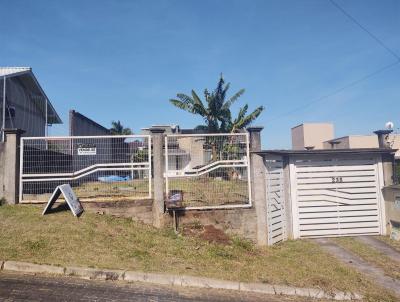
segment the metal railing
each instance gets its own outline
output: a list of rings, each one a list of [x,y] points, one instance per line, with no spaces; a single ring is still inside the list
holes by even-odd
[[[20,186],[20,202],[45,202],[57,186],[64,183],[69,183],[73,188],[77,196],[82,200],[102,201],[107,200],[115,201],[147,198],[151,198],[152,187],[151,178],[151,139],[149,135],[117,135],[113,136],[85,136],[63,137],[27,137],[21,139]]]
[[[166,190],[168,199],[179,200],[186,209],[204,209],[246,207],[251,206],[251,198],[249,164],[249,138],[247,133],[236,133],[232,134],[187,134],[165,135],[165,168]]]

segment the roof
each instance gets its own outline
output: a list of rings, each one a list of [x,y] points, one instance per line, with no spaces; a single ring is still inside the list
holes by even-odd
[[[25,73],[31,71],[31,68],[29,67],[0,67],[0,76],[5,76],[14,75],[22,73]]]
[[[47,100],[47,106],[45,106],[43,101],[43,104],[37,104],[39,109],[44,116],[47,108],[47,116],[48,116],[47,120],[49,124],[61,124],[62,121],[42,88],[39,83],[37,79],[32,71],[32,68],[28,67],[0,67],[0,81],[2,77],[10,78],[15,77],[19,77],[23,83],[26,89],[32,90],[32,91],[36,92],[41,95]]]
[[[394,153],[398,150],[396,149],[373,148],[356,148],[352,149],[325,149],[303,150],[264,150],[253,152],[261,155],[271,154],[280,155],[304,155],[315,154],[313,155],[320,154],[356,154],[365,153],[374,154],[372,153],[379,154],[390,154]]]
[[[105,131],[106,132],[110,132],[110,129],[103,126],[93,120],[82,114],[72,109],[69,112],[70,116],[77,116],[82,119],[83,119],[89,123]],[[71,121],[70,122],[71,124]]]

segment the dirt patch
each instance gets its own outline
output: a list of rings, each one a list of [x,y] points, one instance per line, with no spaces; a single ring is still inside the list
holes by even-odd
[[[229,236],[223,231],[214,227],[213,225],[205,225],[205,226],[197,224],[185,225],[183,228],[183,235],[197,237],[201,239],[209,242],[214,243],[225,245],[227,245],[231,244],[231,240]]]

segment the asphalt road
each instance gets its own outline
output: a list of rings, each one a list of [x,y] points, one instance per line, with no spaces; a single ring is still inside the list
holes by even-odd
[[[59,277],[2,272],[0,274],[0,301],[71,301],[143,301],[154,302],[169,301],[188,302],[195,301],[202,302],[208,301],[227,302],[250,301],[258,302],[297,301],[310,301],[312,300],[293,297],[274,296],[248,293],[243,293],[235,291],[228,291],[205,289],[184,288],[161,286],[139,283],[130,283],[120,282],[87,280],[69,277]]]

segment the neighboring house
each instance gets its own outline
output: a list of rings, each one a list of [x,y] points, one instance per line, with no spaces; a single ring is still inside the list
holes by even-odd
[[[69,136],[94,136],[111,135],[110,129],[109,129],[99,124],[93,120],[78,112],[74,110],[69,110]]]
[[[351,149],[358,148],[377,148],[379,147],[377,135],[348,135],[350,136],[346,136],[338,138],[337,138],[324,142],[324,149],[346,149],[353,148]]]
[[[0,67],[0,126],[5,129],[10,128],[18,128],[25,131],[24,136],[47,136],[47,126],[54,124],[62,124],[61,120],[32,71],[30,67]]]
[[[350,135],[337,138],[334,138],[334,125],[329,123],[305,123],[291,128],[292,138],[292,150],[308,150],[335,149],[364,149],[379,148],[378,136],[376,134],[366,135]],[[392,134],[394,133],[388,135],[388,143],[392,149],[398,149],[395,155],[396,159],[400,159],[400,134]]]
[[[194,162],[195,166],[200,165],[204,163],[202,152],[203,151],[202,144],[200,146],[198,142],[194,144],[195,147],[190,150],[190,142],[195,139],[192,137],[188,137],[174,138],[170,137],[168,140],[168,170],[172,171],[185,170],[192,168]],[[147,134],[147,135],[151,133],[150,129],[153,128],[163,129],[165,134],[193,134],[195,131],[192,129],[180,129],[179,125],[153,125],[149,128],[142,128],[142,134]]]
[[[324,141],[330,140],[334,138],[334,128],[333,124],[329,123],[304,123],[291,128],[292,140],[292,150],[319,149],[324,149]]]
[[[204,130],[190,129],[182,129],[177,125],[154,125],[149,128],[142,128],[142,134],[151,134],[150,128],[154,128],[163,129],[165,134],[170,136],[167,137],[168,153],[168,169],[171,174],[175,175],[179,175],[183,173],[194,173],[199,169],[216,161],[223,157],[229,152],[223,151],[223,146],[227,141],[227,137],[220,139],[218,137],[206,136]],[[246,156],[246,141],[239,141],[241,142],[236,142],[240,147],[233,156],[238,156],[242,158]],[[217,158],[213,159],[212,145],[218,145],[217,150]],[[239,159],[237,158],[224,158],[227,159]],[[173,136],[174,134],[180,136]]]

